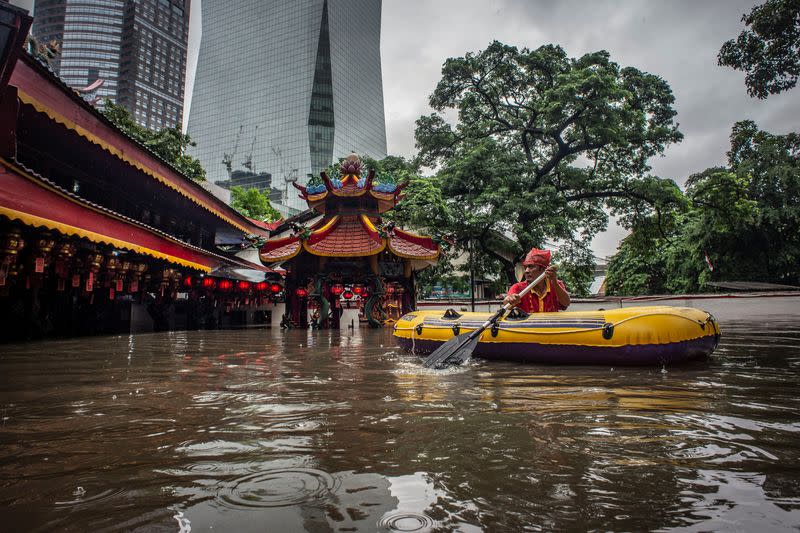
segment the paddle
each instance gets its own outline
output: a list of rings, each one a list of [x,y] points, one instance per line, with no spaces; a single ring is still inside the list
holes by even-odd
[[[498,311],[476,330],[468,333],[464,333],[454,337],[439,347],[428,356],[423,363],[424,367],[429,368],[442,369],[448,366],[462,364],[470,358],[479,340],[480,336],[486,329],[494,324],[512,308],[511,303],[505,303]],[[525,296],[536,285],[546,278],[546,273],[544,272],[526,286],[524,290],[519,293],[520,297]]]

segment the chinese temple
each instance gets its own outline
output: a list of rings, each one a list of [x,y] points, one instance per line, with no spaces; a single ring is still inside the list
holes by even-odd
[[[0,341],[44,337],[215,326],[248,309],[265,308],[283,296],[283,287],[259,261],[241,258],[240,250],[250,242],[270,236],[268,227],[246,218],[138,142],[127,136],[74,90],[63,83],[40,58],[23,50],[22,44],[31,22],[25,11],[0,2],[3,28],[0,61]],[[180,323],[176,323],[176,306],[180,308]]]
[[[291,223],[278,228],[260,250],[260,259],[265,265],[280,266],[286,270],[286,310],[283,326],[306,328],[310,325],[325,328],[339,328],[343,308],[358,307],[365,322],[374,327],[379,327],[415,308],[415,272],[435,263],[440,253],[439,247],[430,237],[416,235],[384,222],[381,215],[394,208],[401,199],[405,184],[378,183],[372,170],[362,178],[363,165],[357,156],[351,154],[341,165],[340,178],[332,178],[321,172],[322,183],[308,186],[295,185],[310,208],[320,216],[306,225]]]

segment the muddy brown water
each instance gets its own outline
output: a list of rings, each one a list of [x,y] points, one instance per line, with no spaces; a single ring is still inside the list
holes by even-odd
[[[722,320],[723,338],[710,360],[673,368],[565,367],[474,361],[462,368],[442,372],[422,369],[417,358],[396,351],[390,330],[300,331],[253,330],[180,332],[0,345],[0,531],[467,531],[782,531],[800,528],[800,328],[797,315],[783,314]]]

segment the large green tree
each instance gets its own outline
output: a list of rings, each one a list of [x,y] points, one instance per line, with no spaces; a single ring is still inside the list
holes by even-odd
[[[172,166],[178,171],[190,179],[200,182],[206,180],[206,173],[199,161],[186,153],[187,147],[196,145],[189,136],[183,133],[179,127],[166,128],[156,131],[144,127],[135,122],[129,111],[124,107],[105,98],[102,108],[102,113],[112,122],[130,137],[139,142]]]
[[[800,0],[769,0],[763,4],[754,7],[750,13],[742,16],[742,21],[750,28],[742,31],[736,40],[730,40],[724,43],[718,55],[719,65],[728,66],[746,73],[745,83],[750,96],[763,99],[794,87],[800,74]]]
[[[416,138],[420,163],[437,171],[436,179],[409,191],[435,200],[417,202],[431,213],[432,226],[455,235],[460,242],[475,241],[479,252],[498,261],[512,281],[514,263],[532,246],[558,240],[565,245],[571,257],[586,257],[591,238],[607,226],[607,208],[632,218],[647,217],[658,209],[660,196],[672,196],[672,186],[647,176],[649,157],[662,153],[666,145],[682,140],[674,120],[673,95],[667,83],[657,76],[616,64],[604,50],[571,59],[561,47],[549,45],[533,50],[518,48],[494,41],[484,50],[445,61],[441,79],[429,100],[436,113],[417,119]],[[498,251],[499,234],[517,242],[512,259]],[[458,113],[452,125],[446,118],[452,109]],[[586,279],[592,265],[584,265],[582,277]]]
[[[280,213],[271,205],[268,195],[257,189],[252,188],[246,189],[240,186],[233,186],[230,191],[231,193],[231,206],[245,216],[256,220],[270,222],[281,219]]]
[[[751,121],[740,121],[733,126],[727,166],[709,168],[688,178],[684,197],[662,210],[660,221],[653,216],[638,220],[610,263],[606,285],[609,294],[650,294],[706,290],[708,281],[757,281],[797,285],[800,281],[800,138],[797,134],[775,135],[762,131]],[[707,256],[713,267],[713,272],[705,261]]]

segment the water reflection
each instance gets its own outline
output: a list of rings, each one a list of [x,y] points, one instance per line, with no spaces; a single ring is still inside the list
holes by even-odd
[[[800,328],[795,321],[774,322],[755,328],[751,322],[725,322],[722,345],[711,361],[675,368],[552,367],[476,361],[445,372],[423,369],[417,358],[395,351],[389,331],[232,331],[182,332],[4,346],[0,358],[0,501],[9,530],[192,531],[211,529],[231,531],[436,531],[663,530],[789,529],[800,526],[798,379],[800,375]]]

